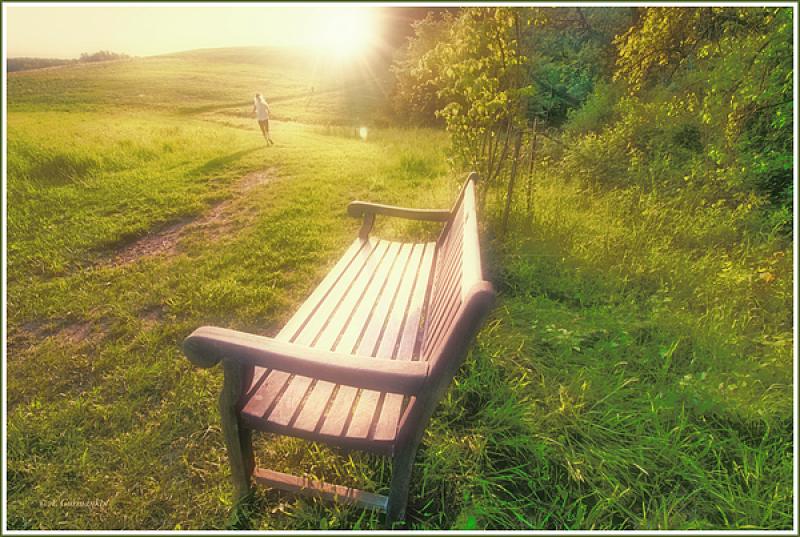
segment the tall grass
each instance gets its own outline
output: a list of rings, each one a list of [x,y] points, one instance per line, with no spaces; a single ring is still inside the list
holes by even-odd
[[[476,360],[486,360],[519,383],[515,393],[497,399],[498,404],[514,396],[513,408],[528,408],[528,433],[513,433],[500,438],[526,438],[517,461],[532,460],[552,470],[546,493],[518,478],[516,497],[530,498],[524,515],[517,524],[490,494],[484,526],[647,529],[784,528],[791,526],[792,500],[792,252],[791,239],[762,226],[757,201],[734,204],[708,200],[704,185],[687,185],[679,192],[660,185],[606,186],[576,177],[572,159],[563,158],[538,167],[533,214],[527,214],[522,200],[517,201],[511,235],[495,242],[494,274],[503,298],[492,327],[484,333]],[[616,165],[629,174],[625,159],[612,164],[599,152],[590,160],[591,166]],[[501,205],[489,205],[489,231],[499,226]],[[564,148],[549,147],[544,153],[559,154]],[[471,407],[462,399],[456,407]]]

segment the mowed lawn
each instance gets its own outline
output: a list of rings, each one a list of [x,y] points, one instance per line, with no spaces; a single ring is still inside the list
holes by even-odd
[[[234,508],[216,402],[222,370],[195,370],[181,354],[180,341],[200,324],[212,324],[265,334],[275,333],[353,239],[360,223],[345,214],[347,202],[359,199],[426,207],[449,207],[464,175],[447,166],[447,137],[439,131],[372,128],[365,143],[344,126],[361,120],[373,127],[381,83],[330,67],[304,70],[274,50],[211,51],[17,74],[9,77],[8,158],[8,524],[12,529],[379,529],[381,514],[259,488],[250,504]],[[485,214],[487,266],[501,293],[497,308],[429,426],[415,466],[409,502],[409,527],[417,529],[476,528],[789,528],[792,514],[791,246],[780,239],[745,250],[713,251],[699,234],[678,250],[659,247],[657,227],[683,220],[678,206],[667,221],[656,202],[638,201],[647,211],[631,234],[626,200],[601,195],[588,199],[577,186],[549,182],[541,169],[533,229],[512,235],[504,245],[494,239],[495,210]],[[392,465],[379,458],[288,438],[259,435],[255,452],[259,465],[387,493]],[[249,113],[252,93],[261,90],[272,101],[274,147],[266,148]],[[382,219],[375,233],[398,236],[434,233],[431,228]],[[750,272],[756,256],[777,280],[769,285]],[[682,291],[658,294],[663,281]]]

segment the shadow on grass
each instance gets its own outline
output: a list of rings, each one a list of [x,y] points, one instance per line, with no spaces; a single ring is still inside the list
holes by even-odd
[[[178,115],[188,116],[206,113],[215,112],[237,108],[244,108],[248,110],[253,104],[253,100],[245,100],[222,103],[214,103],[200,106],[182,107],[177,110]],[[291,101],[304,98],[312,98],[323,95],[328,95],[354,88],[359,84],[345,84],[322,90],[314,91],[309,89],[284,95],[276,96],[268,99],[269,104],[290,102]]]
[[[201,165],[191,170],[189,173],[194,175],[197,174],[208,174],[214,172],[231,164],[243,157],[256,151],[263,149],[264,145],[259,145],[250,148],[242,150],[212,159]]]
[[[235,102],[220,103],[216,103],[205,105],[189,107],[182,107],[177,110],[178,115],[187,116],[211,112],[214,112],[234,108],[247,107],[248,105],[252,106],[252,101],[233,101]]]

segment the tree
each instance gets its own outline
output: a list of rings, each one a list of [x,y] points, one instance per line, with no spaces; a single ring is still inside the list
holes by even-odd
[[[436,50],[444,67],[438,83],[440,96],[447,104],[436,113],[445,120],[447,130],[451,135],[454,154],[465,166],[480,171],[486,185],[491,185],[504,167],[510,141],[516,131],[524,127],[526,116],[523,107],[535,93],[535,87],[524,74],[528,59],[521,48],[523,30],[537,23],[538,12],[531,9],[509,8],[467,8],[451,26],[447,42],[438,46]]]
[[[394,113],[401,122],[426,125],[437,122],[436,112],[445,105],[438,96],[441,73],[443,68],[440,55],[436,51],[436,46],[444,40],[453,22],[453,17],[448,12],[443,13],[428,13],[425,18],[412,24],[414,34],[399,52],[392,66],[395,82],[392,101]]]

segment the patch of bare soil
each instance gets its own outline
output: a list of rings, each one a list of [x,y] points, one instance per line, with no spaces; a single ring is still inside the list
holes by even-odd
[[[93,322],[80,322],[63,327],[56,335],[57,339],[64,340],[74,343],[78,343],[83,341],[89,337],[93,332]]]
[[[213,240],[231,229],[234,216],[238,213],[235,209],[242,196],[253,189],[269,182],[274,175],[272,168],[246,174],[236,185],[234,189],[234,196],[213,206],[204,214],[194,219],[184,219],[159,230],[151,233],[126,246],[117,253],[110,263],[115,266],[124,265],[149,256],[174,254],[179,240],[190,232],[198,232],[203,233],[206,240]]]
[[[7,346],[9,358],[14,358],[21,352],[37,345],[48,339],[53,338],[58,341],[71,344],[88,343],[96,343],[104,337],[108,329],[108,323],[102,319],[94,321],[83,321],[69,322],[65,324],[59,324],[52,322],[29,322],[17,327],[9,327],[7,338]]]
[[[159,306],[155,306],[145,310],[141,315],[141,320],[144,328],[149,330],[155,327],[162,322],[163,317],[164,313],[162,308]]]
[[[43,322],[29,322],[15,328],[13,325],[9,325],[6,337],[7,351],[9,360],[14,359],[21,350],[37,344],[43,339],[51,335],[55,332]]]

